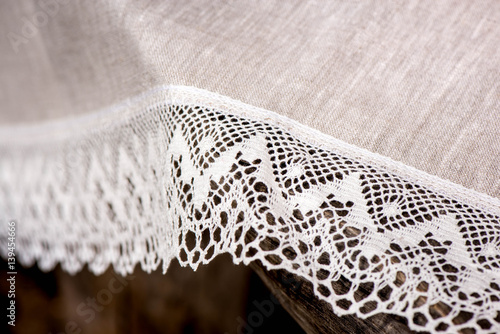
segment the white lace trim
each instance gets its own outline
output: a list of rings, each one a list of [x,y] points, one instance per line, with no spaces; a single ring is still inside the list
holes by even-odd
[[[195,88],[168,86],[156,89],[112,108],[92,115],[33,126],[28,125],[0,128],[0,218],[18,220],[17,238],[18,258],[25,266],[37,262],[42,269],[49,270],[59,263],[69,272],[78,272],[86,262],[94,273],[101,273],[111,264],[121,274],[130,273],[138,262],[148,272],[157,268],[161,261],[165,271],[173,257],[194,269],[221,253],[231,253],[235,263],[247,263],[259,259],[269,269],[285,269],[312,282],[318,297],[331,303],[337,315],[354,314],[363,318],[382,312],[406,316],[411,329],[435,332],[469,328],[477,333],[500,332],[500,201],[342,142],[277,114]],[[1,251],[6,255],[7,225],[2,221],[0,233]],[[373,292],[361,300],[354,294],[358,288]],[[337,282],[348,282],[349,288],[341,290]]]

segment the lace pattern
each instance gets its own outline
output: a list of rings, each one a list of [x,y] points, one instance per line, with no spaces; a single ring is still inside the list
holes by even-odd
[[[2,252],[6,250],[7,236],[6,219],[16,219],[18,223],[17,256],[24,265],[36,263],[47,271],[59,263],[69,272],[77,272],[85,263],[96,274],[102,273],[111,263],[120,274],[130,273],[137,264],[149,273],[162,263],[165,271],[173,258],[194,269],[222,253],[231,253],[235,263],[259,260],[269,269],[284,269],[310,280],[318,297],[330,303],[337,315],[354,314],[363,318],[382,312],[406,316],[411,329],[435,332],[469,330],[477,333],[500,332],[500,206],[499,201],[341,142],[271,112],[258,109],[218,95],[193,88],[169,86],[159,88],[114,108],[90,116],[36,126],[0,128],[0,240]],[[359,288],[371,292],[361,301],[354,294]],[[348,282],[349,289],[339,288],[338,282]]]

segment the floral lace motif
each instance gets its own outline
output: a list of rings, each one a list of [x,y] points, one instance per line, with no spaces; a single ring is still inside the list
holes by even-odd
[[[76,120],[33,127],[0,129],[0,218],[18,220],[18,259],[27,266],[37,261],[41,268],[49,270],[59,263],[69,272],[77,272],[85,263],[96,274],[101,273],[111,264],[121,273],[131,272],[138,262],[145,271],[155,270],[162,261],[165,271],[173,257],[194,269],[221,253],[231,253],[236,263],[260,260],[269,269],[284,269],[310,280],[318,297],[330,303],[337,315],[354,314],[363,318],[382,312],[406,316],[411,329],[435,332],[454,332],[467,328],[476,333],[500,332],[500,207],[497,201],[474,193],[450,184],[318,134],[282,117],[207,92],[181,87],[168,87],[109,111]],[[2,220],[0,235],[1,250],[5,252],[7,240],[7,224]],[[354,293],[359,289],[370,292],[361,301]]]

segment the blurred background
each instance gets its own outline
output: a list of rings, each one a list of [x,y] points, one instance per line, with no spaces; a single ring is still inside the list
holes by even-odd
[[[126,277],[119,276],[109,269],[102,275],[96,276],[85,269],[73,276],[66,273],[58,267],[53,271],[47,273],[40,271],[37,267],[23,268],[19,265],[16,280],[16,327],[8,326],[6,319],[2,321],[3,333],[83,333],[246,333],[305,333],[300,327],[282,307],[274,303],[269,291],[255,273],[248,267],[233,264],[230,256],[225,254],[218,257],[208,265],[199,267],[196,272],[189,268],[182,268],[175,259],[166,274],[162,274],[161,269],[149,274],[137,268],[133,274]],[[5,309],[9,300],[6,296],[9,288],[5,277],[0,282],[1,293]],[[7,264],[2,258],[1,267],[7,269]],[[271,304],[275,305],[273,309],[266,307]]]

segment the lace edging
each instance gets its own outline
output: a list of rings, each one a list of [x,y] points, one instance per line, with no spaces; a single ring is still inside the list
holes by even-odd
[[[28,265],[35,261],[47,271],[59,262],[69,272],[76,272],[86,263],[98,274],[111,264],[121,273],[131,272],[138,262],[145,271],[155,270],[162,261],[165,271],[173,257],[195,269],[221,253],[231,253],[235,262],[249,263],[258,259],[269,269],[284,269],[310,280],[318,297],[331,303],[337,314],[354,314],[363,318],[382,312],[396,314],[407,318],[411,329],[437,332],[469,328],[478,333],[500,330],[500,201],[335,139],[287,118],[216,94],[190,87],[163,86],[96,114],[38,125],[0,128],[0,215],[19,221],[18,244],[19,260]],[[1,225],[0,240],[4,257],[7,238],[6,223]],[[371,292],[364,300],[357,300],[353,294],[360,287]],[[349,289],[340,288],[339,282],[349,282]]]

